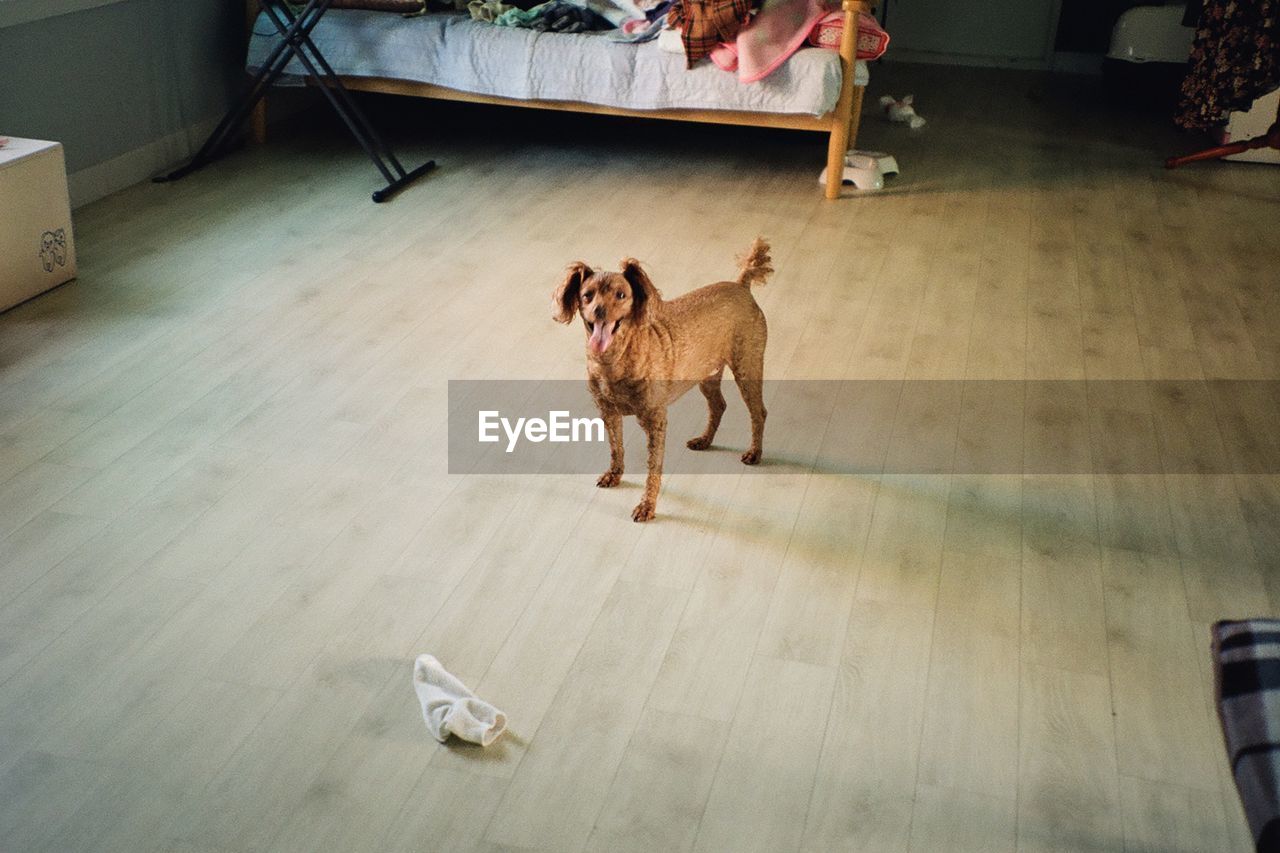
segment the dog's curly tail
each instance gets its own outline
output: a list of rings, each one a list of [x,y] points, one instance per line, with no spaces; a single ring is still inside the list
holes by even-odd
[[[758,236],[747,253],[739,258],[740,272],[737,282],[749,287],[755,284],[763,284],[774,271],[771,262],[769,243],[762,237]]]

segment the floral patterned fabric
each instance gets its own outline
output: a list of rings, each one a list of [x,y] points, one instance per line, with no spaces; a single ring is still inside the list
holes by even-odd
[[[1280,0],[1204,0],[1190,59],[1190,69],[1182,85],[1182,98],[1175,120],[1178,125],[1190,129],[1207,129],[1223,124],[1231,111],[1248,109],[1255,100],[1280,86]]]

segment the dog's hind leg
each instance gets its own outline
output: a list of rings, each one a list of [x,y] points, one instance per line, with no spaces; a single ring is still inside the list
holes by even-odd
[[[741,379],[737,381],[743,398],[749,412],[751,423],[751,447],[740,457],[744,464],[753,465],[758,463],[762,455],[762,447],[763,435],[767,411],[763,403],[763,384],[761,379]]]
[[[608,488],[615,486],[621,481],[624,469],[623,423],[621,414],[614,412],[601,412],[604,421],[610,447],[611,460],[609,469],[597,479],[597,487]]]
[[[650,412],[636,416],[648,436],[648,473],[642,500],[633,510],[632,517],[635,522],[644,522],[653,518],[656,511],[656,503],[660,488],[665,448],[665,436],[667,425],[667,414],[665,410]]]
[[[730,366],[734,373],[734,377],[750,415],[751,427],[751,447],[740,457],[744,464],[753,465],[758,463],[762,454],[763,435],[767,411],[763,403],[763,347],[758,351],[745,356],[736,355]]]
[[[721,390],[721,384],[723,369],[699,383],[699,387],[708,402],[708,422],[703,434],[688,441],[687,447],[694,450],[704,450],[711,446],[726,408],[726,402]]]

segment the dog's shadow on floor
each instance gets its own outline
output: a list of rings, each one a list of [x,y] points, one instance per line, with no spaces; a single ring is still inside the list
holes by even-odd
[[[689,451],[692,455],[677,459],[676,464],[664,470],[664,474],[720,474],[729,475],[741,473],[749,476],[772,475],[795,475],[814,474],[860,476],[878,476],[883,468],[882,464],[843,462],[811,456],[790,456],[786,454],[771,454],[766,446],[763,457],[754,465],[747,465],[741,462],[741,456],[745,448],[731,445],[714,444],[702,451]],[[697,460],[693,464],[694,470],[690,470],[689,459]]]

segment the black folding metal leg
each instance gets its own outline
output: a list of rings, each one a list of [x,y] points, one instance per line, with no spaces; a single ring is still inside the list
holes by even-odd
[[[387,182],[386,186],[372,194],[373,201],[379,203],[387,200],[414,180],[435,167],[433,160],[407,172],[365,115],[310,37],[311,33],[334,0],[309,0],[296,15],[283,0],[261,0],[261,6],[282,37],[255,74],[242,98],[224,117],[190,162],[167,174],[156,177],[155,182],[165,182],[179,179],[220,157],[234,133],[294,58],[299,60],[312,80],[330,103]]]
[[[222,154],[228,141],[287,66],[295,50],[294,42],[298,33],[311,21],[313,27],[329,4],[323,0],[312,0],[299,15],[259,68],[239,102],[231,108],[192,159],[188,163],[169,173],[152,179],[158,182],[165,182],[179,179],[213,161]]]

